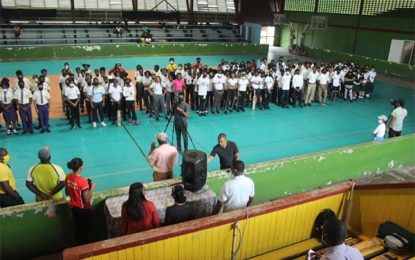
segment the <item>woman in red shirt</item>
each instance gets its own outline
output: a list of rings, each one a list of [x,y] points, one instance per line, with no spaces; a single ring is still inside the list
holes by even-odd
[[[160,220],[158,215],[157,210],[154,205],[151,201],[147,201],[144,195],[143,190],[144,188],[142,183],[138,182],[131,185],[129,191],[129,196],[127,201],[123,203],[122,207],[121,216],[121,223],[122,233],[125,235],[143,231],[159,227],[160,225]]]
[[[72,211],[75,229],[76,240],[78,244],[84,244],[89,242],[89,231],[91,215],[91,199],[96,186],[96,184],[88,180],[81,176],[81,172],[83,169],[83,160],[79,158],[75,158],[67,163],[67,167],[73,171],[66,176],[65,185],[66,194],[69,195],[70,199],[69,205]]]

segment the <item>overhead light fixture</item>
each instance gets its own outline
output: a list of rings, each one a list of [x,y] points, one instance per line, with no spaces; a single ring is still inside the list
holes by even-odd
[[[216,5],[208,5],[209,8],[218,8],[218,6]]]

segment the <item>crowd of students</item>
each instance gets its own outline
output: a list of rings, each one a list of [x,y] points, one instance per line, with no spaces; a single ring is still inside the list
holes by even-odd
[[[183,94],[187,103],[201,116],[205,116],[209,113],[214,114],[245,111],[248,107],[254,110],[270,109],[270,103],[274,103],[283,108],[309,106],[315,101],[324,106],[329,98],[333,102],[340,98],[351,101],[370,97],[377,75],[375,69],[368,66],[342,62],[321,64],[295,61],[285,61],[282,57],[277,61],[262,59],[258,64],[255,60],[243,62],[221,60],[217,67],[207,67],[198,57],[195,63],[176,64],[174,58],[170,58],[169,63],[163,68],[156,64],[152,70],[144,70],[142,66],[137,65],[134,78],[130,78],[125,68],[119,63],[107,71],[105,67],[98,68],[92,71],[89,64],[84,64],[73,71],[66,62],[58,79],[62,95],[62,106],[70,125],[70,129],[81,128],[80,114],[86,113],[88,120],[93,127],[106,126],[106,118],[115,125],[120,126],[123,120],[139,125],[136,109],[145,110],[148,116],[159,120],[161,112],[166,119],[174,109],[178,95]],[[41,133],[50,132],[49,119],[49,111],[51,99],[49,92],[52,86],[46,69],[42,69],[40,76],[34,75],[31,81],[24,76],[22,71],[16,71],[16,79],[12,84],[7,77],[1,80],[0,106],[5,122],[7,135],[18,134],[19,116],[22,127],[22,134],[33,133],[32,102],[39,120],[38,128]]]

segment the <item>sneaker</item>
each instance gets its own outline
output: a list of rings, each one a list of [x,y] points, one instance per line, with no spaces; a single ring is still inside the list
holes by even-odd
[[[95,128],[96,128],[97,125],[96,122],[93,122],[92,124],[94,129]]]
[[[104,121],[102,121],[101,124],[102,127],[105,127],[106,125]]]
[[[137,126],[140,125],[140,121],[137,120],[135,123]]]
[[[132,123],[132,119],[129,119],[128,122],[130,125]]]
[[[13,129],[13,133],[16,135],[18,135],[17,129]]]
[[[39,132],[42,134],[45,133],[45,129],[43,129]]]
[[[50,128],[46,128],[46,132],[50,133],[51,132]]]
[[[11,130],[9,130],[11,129],[7,130],[6,134],[9,135],[11,134]]]

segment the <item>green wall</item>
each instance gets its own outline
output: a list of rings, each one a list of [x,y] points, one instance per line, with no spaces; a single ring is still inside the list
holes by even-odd
[[[72,46],[41,46],[37,47],[33,46],[23,47],[0,47],[0,61],[34,60],[51,59],[77,58],[108,57],[146,56],[159,55],[222,55],[230,55],[259,54],[266,55],[268,52],[268,45],[250,44],[245,43],[199,44],[188,43],[178,44],[171,43],[169,44],[147,44],[143,45],[131,44],[108,45]]]
[[[415,148],[415,135],[408,135],[398,138],[390,139],[380,143],[369,143],[358,145],[286,159],[266,162],[248,166],[246,172],[254,181],[256,185],[256,193],[255,200],[256,204],[293,194],[298,193],[350,179],[382,171],[391,168],[415,164],[414,152]],[[60,251],[74,245],[71,215],[66,202],[54,203],[48,202],[29,204],[18,207],[0,209],[0,259],[20,259],[38,256]],[[108,197],[126,194],[129,188],[121,188],[95,194],[93,202],[93,218],[92,237],[96,240],[106,239],[106,229],[104,211],[104,200]],[[229,179],[229,174],[218,171],[209,173],[208,185],[218,194],[224,182]],[[172,185],[180,180],[170,180],[166,181],[148,184],[149,190],[165,185]],[[52,205],[57,207],[56,217],[48,217],[47,210]]]
[[[387,60],[388,57],[390,44],[392,39],[400,39],[415,40],[415,34],[406,34],[391,32],[376,31],[361,29],[358,32],[354,29],[357,25],[358,21],[358,17],[353,15],[318,14],[328,16],[329,27],[325,30],[307,30],[305,44],[308,47],[318,49],[325,49],[339,51],[352,54],[354,39],[357,32],[356,55],[366,56],[378,59]],[[368,28],[376,30],[395,30],[411,32],[415,32],[414,19],[386,18],[380,17],[362,16],[360,26],[362,28]],[[297,43],[299,46],[301,39],[301,33],[305,23],[309,23],[312,13],[296,12],[287,12],[287,20],[293,22],[297,37]],[[289,41],[290,27],[286,25],[280,28],[280,47],[289,47]],[[354,28],[343,28],[344,26],[350,26]]]

